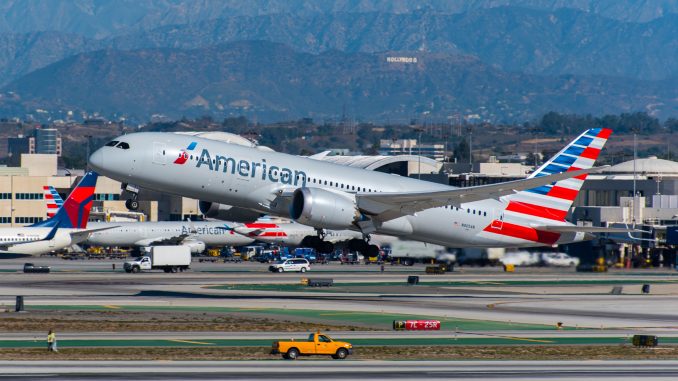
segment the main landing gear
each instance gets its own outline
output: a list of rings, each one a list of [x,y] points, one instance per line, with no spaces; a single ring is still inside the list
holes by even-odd
[[[353,239],[348,242],[348,247],[350,251],[357,251],[367,257],[373,257],[378,256],[380,251],[378,246],[373,244],[369,244],[369,236],[364,239]]]
[[[302,242],[302,246],[304,246],[312,248],[318,252],[324,254],[329,254],[334,252],[335,246],[333,243],[325,241],[323,238],[316,236],[306,236]]]
[[[125,201],[125,205],[127,209],[133,211],[137,211],[139,207],[138,194],[139,196],[139,188],[133,185],[129,184],[123,183],[121,187],[122,189],[122,193],[130,193],[130,198]]]

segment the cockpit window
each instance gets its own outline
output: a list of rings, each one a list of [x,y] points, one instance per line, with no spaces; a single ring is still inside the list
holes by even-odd
[[[127,143],[125,142],[121,142],[115,147],[118,148],[125,149],[129,149],[130,147],[131,146]]]
[[[107,146],[112,147],[117,146],[115,145],[119,143],[119,141],[111,141],[104,145]]]

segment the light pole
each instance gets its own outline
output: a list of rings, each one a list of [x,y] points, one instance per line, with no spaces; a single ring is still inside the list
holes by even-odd
[[[417,147],[418,161],[418,179],[422,178],[421,177],[421,158],[422,150],[421,145],[422,141],[422,135],[424,131],[424,127],[420,126],[416,126],[412,127],[418,132]]]

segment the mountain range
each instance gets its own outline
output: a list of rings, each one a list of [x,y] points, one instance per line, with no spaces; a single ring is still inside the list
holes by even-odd
[[[39,111],[52,119],[65,109],[131,115],[146,121],[151,114],[181,115],[201,111],[217,115],[259,110],[269,116],[339,115],[344,103],[366,118],[389,115],[458,113],[509,120],[536,115],[542,110],[581,113],[647,111],[657,116],[675,116],[678,80],[678,2],[671,0],[471,0],[256,0],[245,2],[234,0],[20,0],[6,0],[0,4],[0,80],[0,118]],[[379,69],[387,55],[418,57],[422,61],[399,72]],[[286,79],[287,74],[303,79],[304,92],[321,92],[310,98]],[[238,61],[227,55],[246,52],[250,55]],[[340,68],[342,81],[337,83],[331,72]],[[396,82],[409,85],[406,97]],[[174,67],[171,59],[194,67]],[[266,89],[266,84],[278,90],[277,96]],[[368,99],[359,94],[360,90],[372,94]],[[374,81],[371,75],[383,76],[383,81]],[[208,71],[195,73],[194,66]],[[228,58],[220,67],[219,59]]]
[[[140,118],[154,114],[162,114],[175,118],[206,114],[219,116],[254,115],[261,120],[293,119],[302,117],[325,118],[337,117],[345,108],[353,115],[369,120],[406,122],[411,118],[423,115],[442,119],[457,113],[465,115],[474,114],[483,119],[520,121],[536,117],[556,108],[563,112],[599,114],[647,110],[662,114],[678,109],[674,86],[668,81],[645,81],[606,77],[561,76],[549,77],[503,71],[472,56],[444,53],[410,52],[350,53],[334,50],[315,55],[297,51],[283,44],[261,41],[240,41],[196,49],[179,49],[105,50],[78,54],[33,72],[8,85],[14,97],[0,100],[0,109],[35,109],[97,111],[105,114]],[[414,62],[399,62],[391,57],[404,57]]]

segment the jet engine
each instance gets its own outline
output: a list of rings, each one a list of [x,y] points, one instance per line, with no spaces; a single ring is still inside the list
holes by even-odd
[[[182,245],[185,246],[189,247],[191,254],[200,254],[205,251],[206,247],[205,243],[201,241],[187,240],[188,241],[184,241]]]
[[[360,219],[360,213],[356,206],[355,200],[351,199],[349,195],[346,196],[318,188],[298,188],[294,193],[291,208],[291,218],[297,222],[317,228],[336,229],[344,229],[349,228]]]
[[[261,213],[247,209],[236,207],[229,205],[204,201],[199,201],[199,211],[206,217],[227,221],[242,222],[249,222],[254,221],[261,217]]]

